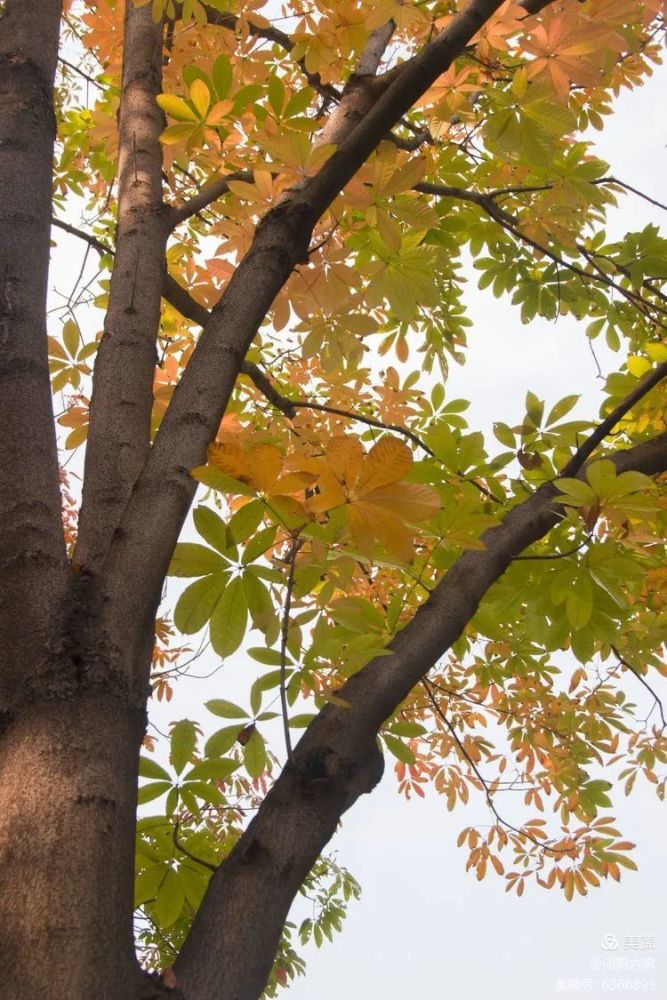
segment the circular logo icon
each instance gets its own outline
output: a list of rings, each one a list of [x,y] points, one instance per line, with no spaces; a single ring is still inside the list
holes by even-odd
[[[603,936],[601,943],[601,947],[606,951],[612,951],[617,949],[619,945],[619,941],[613,932],[608,932]]]

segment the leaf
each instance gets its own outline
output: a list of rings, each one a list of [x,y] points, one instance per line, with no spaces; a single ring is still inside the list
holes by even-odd
[[[177,543],[168,571],[168,575],[182,577],[202,576],[224,570],[229,566],[228,562],[217,553],[207,547],[194,543]]]
[[[228,535],[228,528],[219,516],[212,509],[202,506],[197,506],[194,511],[193,518],[196,530],[212,547],[223,553],[233,542]]]
[[[206,83],[202,79],[198,78],[193,81],[190,90],[190,98],[201,120],[205,119],[211,102],[211,96],[210,91]]]
[[[173,726],[170,736],[170,761],[175,770],[177,775],[181,774],[185,766],[192,758],[196,746],[197,738],[194,723],[189,720],[181,720]]]
[[[160,927],[165,930],[172,926],[181,914],[185,900],[185,896],[178,876],[174,868],[167,868],[165,875],[152,908]]]
[[[383,737],[384,741],[391,753],[400,761],[407,764],[413,764],[415,761],[415,755],[408,745],[398,738],[387,733],[383,733]]]
[[[213,65],[212,75],[212,79],[216,92],[218,100],[223,100],[228,97],[232,86],[232,65],[227,55],[221,54],[216,59]]]
[[[74,320],[70,319],[64,322],[62,334],[64,345],[68,353],[72,358],[76,357],[81,336],[77,323]]]
[[[137,800],[140,805],[162,796],[169,791],[172,787],[171,781],[156,781],[140,786],[137,796]]]
[[[222,657],[227,657],[237,650],[243,639],[247,627],[248,607],[243,580],[239,577],[234,577],[226,586],[212,614],[210,622],[210,631],[211,643],[215,651]]]
[[[207,741],[205,745],[205,752],[207,757],[220,757],[227,753],[237,741],[238,736],[244,727],[241,725],[235,725],[222,728],[214,733]]]
[[[168,94],[159,94],[156,99],[159,106],[168,114],[179,121],[185,122],[189,121],[193,122],[197,122],[197,117],[190,106],[181,98],[177,96]]]
[[[182,123],[169,126],[160,134],[160,141],[165,145],[172,145],[188,141],[195,133],[198,126]]]
[[[194,781],[204,781],[213,779],[221,781],[225,781],[233,772],[238,766],[238,762],[231,758],[220,757],[216,758],[208,758],[198,763],[188,772],[183,776],[183,780],[187,782]]]
[[[140,777],[154,778],[171,782],[171,778],[167,771],[153,760],[142,755],[140,758],[138,773]]]
[[[266,748],[264,739],[256,729],[254,729],[243,749],[243,756],[244,764],[250,777],[254,779],[259,778],[264,772],[266,768],[267,762]]]
[[[189,585],[181,594],[174,609],[174,623],[179,630],[186,634],[193,634],[199,631],[208,622],[221,601],[226,589],[229,573],[217,573],[204,577]]]
[[[545,422],[547,427],[556,423],[569,413],[574,407],[581,396],[574,394],[563,397],[560,401],[556,403],[550,411]]]
[[[245,710],[231,702],[223,699],[215,699],[205,702],[207,709],[215,715],[221,717],[228,718],[248,719],[248,714]]]
[[[256,530],[263,518],[265,509],[261,500],[253,500],[238,509],[229,522],[228,528],[235,544],[240,544],[246,541]]]

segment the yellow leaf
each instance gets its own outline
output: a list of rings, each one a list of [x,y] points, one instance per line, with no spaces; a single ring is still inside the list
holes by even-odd
[[[198,77],[193,82],[190,88],[190,97],[201,119],[205,119],[210,106],[211,98],[210,92],[208,87],[202,79]]]

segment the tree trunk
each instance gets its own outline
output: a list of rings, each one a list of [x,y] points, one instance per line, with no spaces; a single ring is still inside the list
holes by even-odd
[[[144,711],[116,692],[74,689],[70,698],[48,698],[48,689],[17,712],[0,738],[0,881],[3,903],[0,913],[1,995],[8,1000],[93,1000],[122,1000],[139,995],[144,979],[135,960],[132,930],[133,880],[137,762],[144,726]]]

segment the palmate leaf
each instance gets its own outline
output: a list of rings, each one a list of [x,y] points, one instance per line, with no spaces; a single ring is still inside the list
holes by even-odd
[[[348,437],[334,437],[328,445],[326,459],[310,464],[309,468],[319,473],[317,479],[318,492],[306,502],[306,508],[310,513],[317,514],[343,506],[351,535],[361,551],[370,553],[374,543],[379,543],[388,551],[407,561],[411,559],[413,534],[407,522],[420,522],[434,517],[440,509],[440,499],[436,491],[429,486],[401,481],[412,468],[413,461],[410,449],[396,438],[386,437],[373,446],[367,456],[359,439]]]

